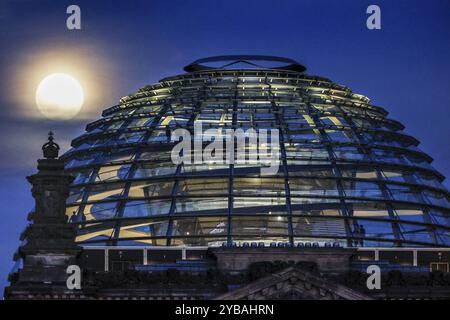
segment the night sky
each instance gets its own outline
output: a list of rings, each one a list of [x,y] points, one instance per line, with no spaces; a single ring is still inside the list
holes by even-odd
[[[13,264],[12,256],[19,244],[19,236],[26,225],[26,215],[33,206],[29,183],[24,178],[35,172],[36,159],[41,157],[41,147],[50,128],[55,132],[57,142],[66,150],[71,140],[82,133],[86,124],[99,118],[102,110],[117,103],[120,98],[164,77],[181,73],[184,66],[201,57],[232,54],[255,54],[285,56],[294,59],[307,66],[307,73],[326,77],[370,98],[373,104],[384,107],[390,112],[390,117],[404,123],[407,132],[421,141],[420,148],[434,158],[433,166],[446,176],[450,174],[450,149],[447,142],[450,136],[450,0],[399,1],[313,0],[278,1],[247,0],[163,1],[44,1],[0,0],[0,236],[0,291],[7,284],[6,277]],[[36,87],[41,79],[54,72],[66,72],[78,79],[85,90],[86,99],[80,116],[68,121],[46,120],[37,110],[34,98]],[[80,5],[82,29],[71,31],[66,28],[66,7],[72,4]],[[381,6],[381,30],[367,30],[366,25],[366,9],[371,3]]]

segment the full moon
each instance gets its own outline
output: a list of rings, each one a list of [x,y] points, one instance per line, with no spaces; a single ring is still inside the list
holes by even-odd
[[[83,104],[84,98],[83,90],[80,84],[76,79],[69,75],[61,73],[54,73],[44,78],[37,87],[36,94],[36,103],[41,113],[46,117],[52,119],[70,119],[76,116],[79,112]]]

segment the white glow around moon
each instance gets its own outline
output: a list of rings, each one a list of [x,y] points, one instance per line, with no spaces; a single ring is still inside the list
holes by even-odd
[[[79,82],[74,78],[69,75],[61,73],[55,73],[44,78],[40,83],[36,91],[36,103],[41,113],[48,118],[53,119],[70,119],[76,116],[79,112],[83,104],[84,98],[83,90]]]

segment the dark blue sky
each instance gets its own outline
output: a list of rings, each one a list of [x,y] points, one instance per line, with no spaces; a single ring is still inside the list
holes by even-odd
[[[324,76],[371,98],[373,104],[385,107],[390,113],[390,117],[400,121],[406,126],[406,132],[422,141],[420,147],[434,158],[434,166],[446,176],[450,173],[450,149],[447,142],[450,137],[450,0],[399,1],[313,0],[278,1],[247,0],[163,1],[10,1],[0,0],[0,135],[0,288],[6,284],[6,275],[12,265],[12,255],[19,243],[19,235],[26,225],[26,215],[33,205],[30,188],[24,177],[35,171],[35,161],[40,155],[40,148],[48,131],[55,130],[58,142],[66,149],[70,140],[82,133],[85,124],[100,117],[101,110],[116,103],[119,98],[134,91],[138,88],[167,76],[181,73],[184,65],[204,56],[232,54],[256,54],[286,56],[299,61],[308,67],[307,73]],[[53,72],[68,72],[79,78],[86,92],[86,101],[79,118],[70,121],[60,122],[41,119],[34,106],[34,91],[40,79]],[[66,9],[69,4],[79,4],[82,14],[82,30],[70,31],[65,27]],[[382,29],[371,31],[366,28],[366,7],[374,3],[381,7]]]

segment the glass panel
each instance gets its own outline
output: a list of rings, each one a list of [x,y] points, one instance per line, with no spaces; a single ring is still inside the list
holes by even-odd
[[[175,219],[173,222],[173,235],[184,235],[188,236],[203,235],[222,235],[227,234],[227,217],[195,217],[191,218]]]
[[[147,142],[151,143],[158,142],[169,142],[170,140],[169,132],[166,130],[154,130],[151,135],[148,139]]]
[[[170,196],[173,188],[173,182],[169,181],[164,181],[162,182],[133,182],[130,186],[129,192],[128,193],[128,197],[132,198],[141,197],[151,198],[150,197]]]
[[[345,147],[341,147],[335,146],[333,149],[334,156],[338,159],[347,160],[363,160],[367,158],[367,156],[361,151],[358,148],[354,147],[347,146]]]
[[[263,197],[236,197],[235,195],[234,199],[234,203],[233,204],[234,208],[246,208],[250,207],[269,206],[285,205],[286,203],[286,198],[284,197],[269,197],[271,198]]]
[[[191,195],[201,195],[228,194],[228,178],[217,179],[213,179],[209,178],[210,179],[190,179],[180,180],[177,192],[177,195],[182,195],[186,196]]]
[[[178,246],[184,245],[187,246],[203,246],[214,247],[220,246],[225,240],[226,242],[226,236],[220,236],[216,238],[209,238],[211,237],[206,238],[198,237],[192,237],[172,238],[171,241],[171,245]]]
[[[423,193],[425,197],[429,202],[430,204],[443,207],[450,208],[450,204],[447,198],[443,193],[431,191],[429,190],[423,190]]]
[[[128,133],[124,133],[119,136],[118,139],[114,140],[114,144],[122,144],[135,143],[140,141],[144,135],[146,133],[142,132],[132,132]]]
[[[138,165],[135,172],[133,177],[136,178],[142,178],[158,176],[171,175],[175,174],[177,166],[171,162],[159,162],[155,163],[142,163]]]
[[[168,223],[166,220],[154,220],[156,221],[145,222],[127,221],[123,221],[121,224],[119,237],[123,239],[130,238],[147,237],[162,236],[166,236],[167,233]],[[147,240],[146,243],[152,244],[152,240]]]
[[[435,232],[438,244],[449,246],[450,244],[450,231],[441,229],[437,229]]]
[[[343,180],[342,185],[344,189],[346,195],[352,197],[377,198],[383,198],[382,192],[377,184],[363,181],[355,181]]]
[[[296,197],[292,197],[291,199],[291,203],[292,205],[299,204],[315,204],[334,203],[338,200],[330,198],[315,198],[301,197],[301,198],[297,195]]]
[[[354,237],[360,238],[369,237],[395,239],[391,223],[387,221],[366,220],[360,219],[351,219],[350,222],[351,232]],[[384,203],[370,202],[365,203],[360,203],[348,204],[348,207],[350,216],[356,217],[376,219],[378,218],[383,219],[389,219],[389,213]],[[354,241],[354,245],[359,246],[387,246],[378,241],[366,240],[358,239]]]
[[[429,186],[436,188],[442,189],[446,190],[446,188],[439,182],[435,176],[431,175],[427,175],[424,173],[419,173],[418,176],[421,182],[426,185]]]
[[[329,196],[338,196],[339,194],[337,189],[337,185],[335,180],[329,179],[303,179],[291,178],[289,182],[290,190],[291,195],[306,195]]]
[[[143,151],[140,156],[139,159],[142,160],[146,160],[159,162],[166,161],[171,161],[171,153],[169,152],[160,152],[153,150],[149,151]]]
[[[418,182],[412,172],[404,171],[397,171],[385,169],[382,172],[383,176],[388,180],[397,182],[412,183],[414,184]]]
[[[285,195],[285,183],[284,179],[276,178],[235,178],[233,182],[233,193],[240,195],[276,195],[281,196]]]
[[[450,226],[450,213],[440,210],[434,208],[430,208],[428,212],[429,215],[433,223],[443,225]]]
[[[85,206],[83,214],[85,215],[86,219],[87,220],[91,220],[110,219],[115,217],[116,215],[116,210],[118,203],[116,202],[106,202],[102,203],[97,203]]]
[[[100,154],[98,153],[88,153],[90,154],[81,155],[74,157],[72,160],[68,161],[66,165],[65,166],[66,169],[70,169],[72,168],[84,166],[95,162],[97,154],[98,155]]]
[[[159,215],[168,214],[170,210],[171,204],[171,200],[153,200],[149,201],[147,200],[145,201],[130,201],[125,204],[123,214],[124,217],[141,217]]]
[[[406,155],[406,156],[411,164],[424,168],[430,169],[434,170],[434,169],[427,160],[417,155],[410,154]]]
[[[292,177],[298,176],[307,177],[324,177],[322,178],[330,177],[334,177],[334,175],[332,169],[324,168],[315,168],[311,166],[306,167],[298,166],[289,166],[288,168],[289,176]]]
[[[310,217],[300,217],[292,216],[293,229],[294,235],[307,237],[310,236],[320,237],[321,236],[339,236],[344,237],[346,236],[345,225],[345,220],[327,217],[328,218],[321,218],[312,216]]]
[[[342,177],[354,178],[365,179],[377,179],[377,174],[376,170],[368,168],[356,168],[354,169],[347,169],[341,170],[341,173]]]
[[[154,118],[155,117],[147,117],[143,118],[136,118],[131,121],[127,126],[127,128],[138,127],[142,127],[149,126]]]
[[[108,198],[114,197],[118,197],[123,194],[123,189],[125,185],[124,183],[115,183],[111,184],[106,184],[92,185],[89,190],[88,192],[88,196],[87,201],[95,201],[104,200]]]
[[[327,134],[330,140],[339,142],[344,143],[350,142],[354,140],[354,138],[353,133],[349,130],[336,130],[328,129],[324,131],[327,133]]]
[[[320,146],[307,145],[303,144],[289,143],[285,144],[286,153],[286,157],[290,159],[298,159],[296,158],[303,159],[328,159],[329,157],[328,151],[324,148]]]
[[[407,186],[394,185],[390,185],[388,184],[385,186],[387,186],[390,192],[392,197],[396,200],[412,202],[423,202],[419,193]]]
[[[424,242],[433,243],[432,237],[425,226],[406,224],[404,223],[399,224],[399,225],[403,238],[406,240],[421,242]]]
[[[125,164],[127,165],[122,165],[108,166],[100,167],[98,173],[97,173],[95,178],[95,182],[102,181],[107,181],[120,179],[121,180],[126,178],[128,174],[131,164]]]
[[[75,203],[76,202],[80,202],[82,199],[83,194],[85,190],[85,187],[78,187],[76,188],[70,188],[69,196],[68,197],[66,201],[67,204]]]
[[[77,216],[76,215],[78,214],[79,206],[68,206],[70,207],[66,207],[66,215],[68,219],[69,222],[76,222],[77,220],[73,215]]]
[[[296,209],[292,211],[292,215],[297,215],[295,214],[301,215],[322,216],[340,216],[343,214],[342,213],[341,209],[337,208],[324,209],[320,208],[314,209],[316,208],[309,208],[307,209]]]
[[[348,206],[351,216],[357,217],[370,218],[389,218],[389,213],[384,203],[370,202],[366,203],[354,204],[349,204]]]
[[[403,154],[402,154],[387,150],[375,149],[373,149],[373,152],[377,159],[379,161],[388,163],[403,164],[409,165],[409,161],[405,158]]]
[[[300,142],[304,141],[317,142],[319,141],[319,137],[316,133],[311,130],[304,130],[306,131],[301,131],[294,134],[294,133],[289,134],[286,138],[291,142]]]
[[[288,229],[287,217],[283,216],[270,217],[268,216],[260,217],[262,216],[250,217],[238,217],[234,216],[232,219],[232,233],[236,235],[253,235],[260,236],[268,234],[278,234],[287,235]]]
[[[122,148],[120,152],[110,151],[112,152],[104,152],[97,158],[95,160],[96,163],[108,164],[109,163],[123,162],[128,161],[132,159],[134,155],[136,150],[134,149],[129,148],[127,149],[123,149]]]
[[[181,174],[191,174],[202,173],[207,175],[214,174],[228,174],[229,170],[229,164],[208,163],[196,164],[189,164],[183,163],[181,169]]]
[[[88,170],[83,170],[76,173],[74,181],[72,183],[73,185],[77,184],[81,184],[88,183],[90,178],[90,176],[93,170],[91,169],[86,169]]]
[[[353,224],[352,232],[355,237],[368,237],[384,239],[395,239],[394,232],[393,234],[392,226],[390,222],[379,221],[365,220],[354,221],[354,226]],[[362,244],[364,246],[378,246],[378,241],[369,240],[365,240]],[[358,231],[358,226],[363,228],[364,231]]]
[[[195,214],[200,211],[211,210],[216,210],[224,212],[224,209],[228,209],[228,198],[181,198],[176,200],[176,204],[175,213],[181,214],[182,213],[188,213]]]

